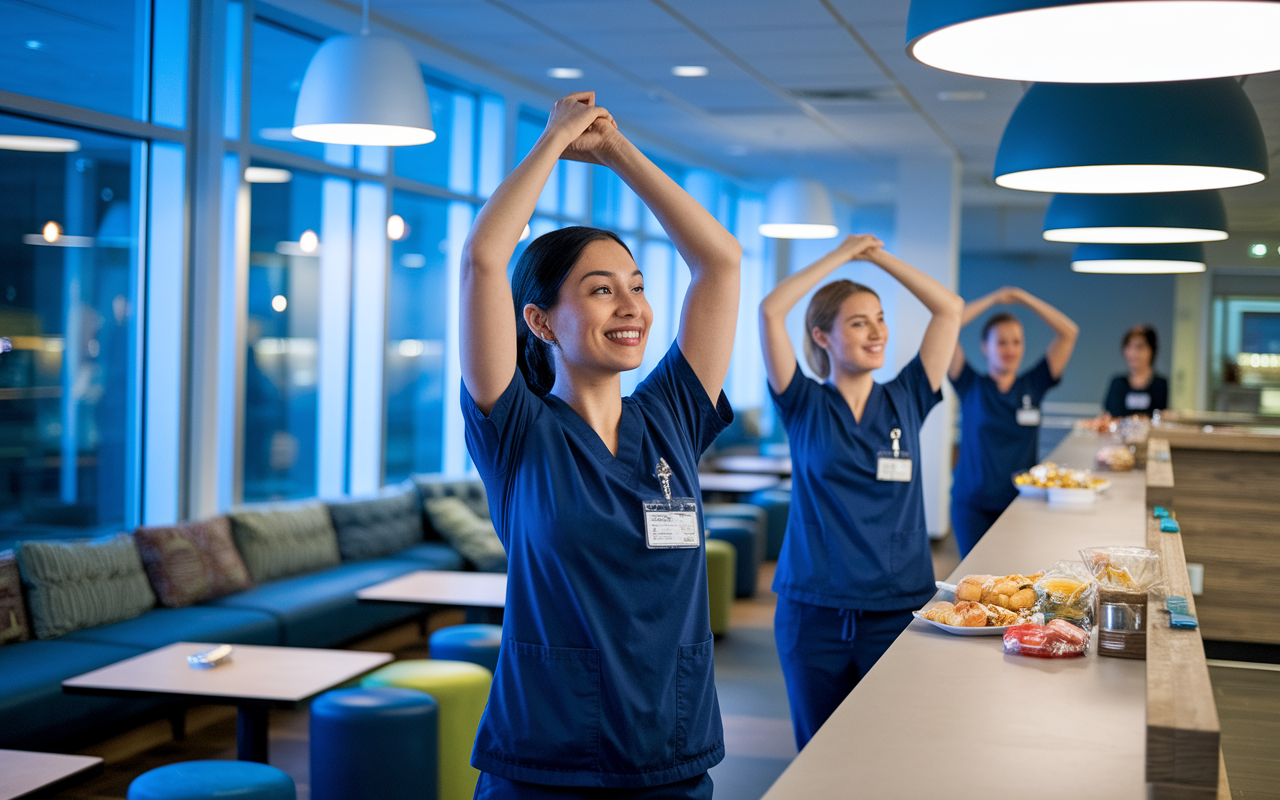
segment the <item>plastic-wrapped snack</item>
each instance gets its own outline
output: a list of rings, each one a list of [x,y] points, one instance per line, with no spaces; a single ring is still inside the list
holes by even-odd
[[[1040,658],[1062,658],[1079,657],[1085,655],[1089,642],[1089,633],[1063,619],[1053,619],[1046,626],[1033,623],[1013,626],[1003,634],[1003,650],[1008,654]]]
[[[1035,612],[1043,614],[1046,620],[1063,619],[1076,625],[1087,631],[1092,628],[1094,620],[1094,604],[1097,593],[1097,586],[1090,571],[1082,561],[1059,561],[1052,566],[1034,584],[1037,600],[1034,608]]]

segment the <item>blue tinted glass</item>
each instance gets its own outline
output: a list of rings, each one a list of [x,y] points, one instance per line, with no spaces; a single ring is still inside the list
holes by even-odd
[[[186,122],[189,21],[189,0],[155,0],[154,7],[152,45],[152,60],[153,68],[151,102],[153,123],[181,129]]]
[[[142,145],[130,140],[0,116],[0,135],[59,137],[74,151],[58,153],[0,150],[0,307],[0,336],[10,339],[11,353],[0,347],[0,541],[28,535],[53,526],[85,529],[85,536],[99,526],[115,530],[136,517],[130,475],[133,429],[136,372],[139,199],[133,187],[140,178]]]
[[[386,416],[385,480],[391,484],[415,472],[438,472],[442,469],[444,405],[444,353],[447,287],[446,251],[447,247],[448,202],[398,191],[393,198],[393,212],[403,218],[408,228],[403,239],[393,242],[387,313],[387,340],[385,360]]]
[[[43,0],[39,2],[5,2],[2,7],[4,35],[0,48],[0,89],[119,115],[127,118],[144,119],[146,112],[145,74],[147,33],[147,10],[151,3],[140,0]]]
[[[449,185],[450,169],[450,149],[454,120],[453,90],[428,80],[426,84],[431,108],[432,122],[437,137],[433,142],[422,145],[395,148],[394,157],[395,173],[401,176],[437,186],[445,187]]]
[[[522,108],[517,121],[516,140],[516,161],[517,165],[530,152],[545,128],[546,122],[546,117],[537,115]]]
[[[296,139],[291,134],[298,95],[307,66],[321,43],[316,39],[284,28],[263,20],[256,20],[253,25],[250,114],[251,138],[256,143],[321,159],[325,154],[325,145]]]

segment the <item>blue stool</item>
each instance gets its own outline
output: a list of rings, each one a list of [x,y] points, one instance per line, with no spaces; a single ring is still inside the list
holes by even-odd
[[[438,796],[438,705],[431,696],[415,689],[392,687],[336,689],[321,695],[310,706],[310,734],[311,796],[313,800],[435,800]]]
[[[502,640],[502,626],[487,624],[462,624],[439,629],[431,635],[429,642],[429,651],[431,659],[471,662],[485,667],[492,673],[496,672],[499,651]]]
[[[126,794],[129,800],[296,800],[296,789],[293,779],[283,771],[265,764],[243,761],[208,760],[174,763],[148,771],[132,781]]]
[[[785,534],[790,505],[791,491],[779,489],[768,489],[753,493],[747,498],[747,502],[760,507],[766,512],[767,526],[767,542],[765,550],[765,559],[776,560],[779,556]]]
[[[726,541],[735,548],[736,554],[734,583],[735,587],[735,597],[750,597],[754,595],[758,578],[759,557],[757,549],[756,522],[732,518],[719,518],[707,515],[705,519],[708,538]]]

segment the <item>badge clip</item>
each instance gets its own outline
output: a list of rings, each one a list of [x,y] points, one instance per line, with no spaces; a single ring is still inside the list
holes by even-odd
[[[646,546],[650,549],[686,549],[697,548],[702,544],[698,523],[698,501],[689,497],[672,497],[670,482],[674,472],[664,458],[659,458],[654,474],[660,481],[664,498],[642,502],[645,520]]]

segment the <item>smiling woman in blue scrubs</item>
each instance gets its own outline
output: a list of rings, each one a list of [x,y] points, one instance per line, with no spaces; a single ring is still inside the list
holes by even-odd
[[[715,686],[697,465],[698,457],[733,417],[721,388],[729,366],[736,324],[741,247],[719,223],[629,142],[589,91],[559,99],[537,144],[481,209],[465,246],[461,277],[461,352],[467,447],[484,481],[509,562],[503,641],[490,698],[478,731],[471,763],[482,772],[475,795],[480,798],[711,798],[709,768],[724,758],[723,737]],[[621,397],[620,374],[640,367],[653,318],[640,272],[623,242],[607,231],[578,227],[554,231],[530,243],[508,283],[507,264],[559,158],[602,164],[616,172],[653,212],[692,272],[675,344],[630,397]]]
[[[1028,372],[1017,374],[1025,352],[1023,328],[1018,318],[1005,311],[988,318],[982,330],[982,349],[987,361],[986,375],[980,375],[968,365],[962,348],[957,344],[948,375],[960,399],[961,433],[960,450],[954,473],[951,513],[953,531],[962,557],[968,553],[1018,494],[1012,480],[1013,473],[1028,469],[1036,463],[1041,416],[1040,405],[1045,393],[1058,383],[1070,359],[1079,333],[1078,326],[1059,310],[1018,287],[1006,287],[965,305],[962,323],[967,325],[996,305],[1021,304],[1035,312],[1055,333],[1043,356]]]
[[[940,283],[884,251],[882,242],[872,236],[850,236],[834,251],[780,282],[760,305],[761,337],[770,389],[789,438],[793,468],[793,489],[786,533],[772,588],[779,594],[774,633],[787,686],[797,744],[801,749],[912,619],[911,614],[935,593],[920,474],[919,430],[930,409],[941,400],[940,388],[958,337],[963,301]],[[799,300],[837,267],[854,259],[871,262],[902,283],[932,314],[917,355],[887,384],[874,383],[872,371],[883,366],[889,336],[878,296],[870,288],[843,279],[817,290],[805,314],[805,358],[822,383],[801,373],[785,323],[786,315]]]

